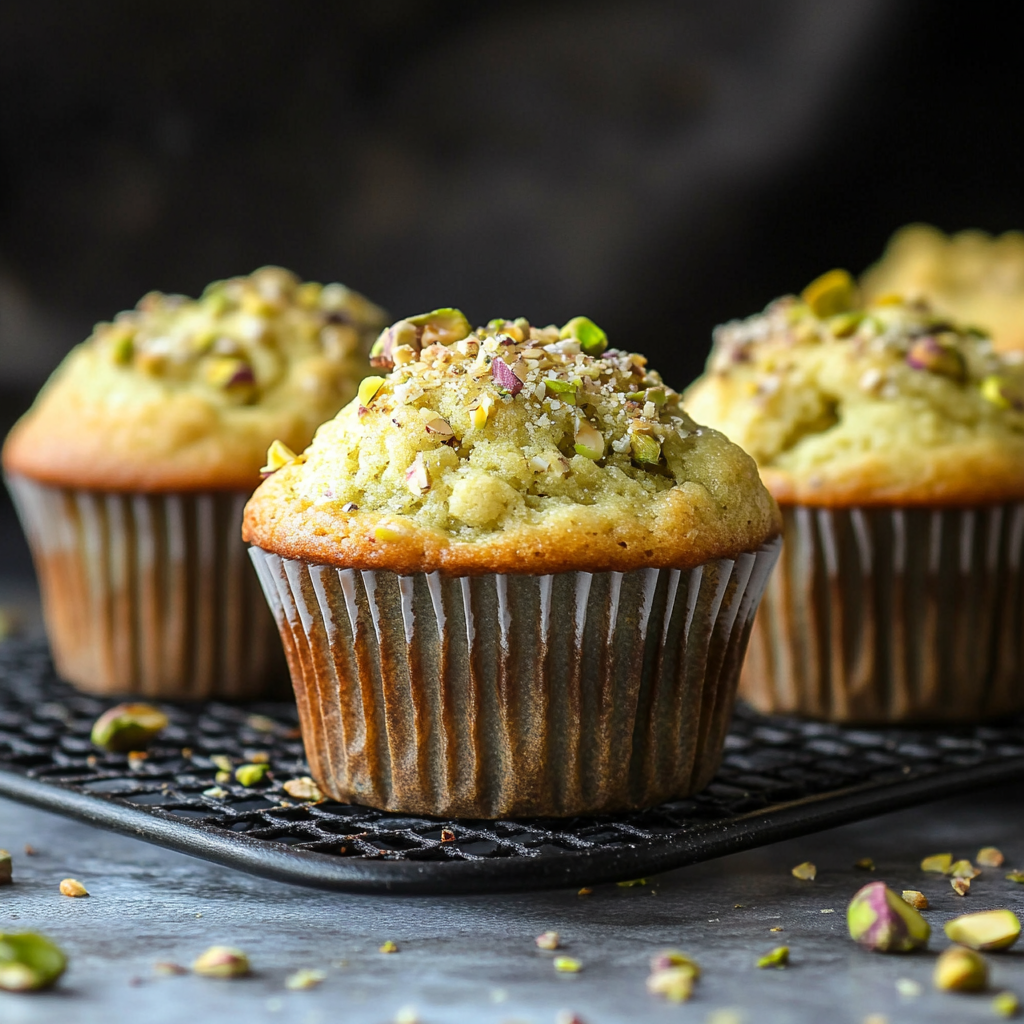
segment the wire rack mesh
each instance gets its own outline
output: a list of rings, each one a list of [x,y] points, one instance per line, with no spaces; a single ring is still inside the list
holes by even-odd
[[[378,811],[357,805],[297,799],[284,790],[285,782],[308,775],[294,706],[287,704],[161,704],[171,722],[145,756],[106,753],[91,745],[92,722],[114,702],[84,695],[57,679],[45,647],[35,642],[0,643],[0,793],[252,872],[302,884],[369,891],[464,891],[538,887],[615,880],[672,867],[1024,773],[1024,720],[950,730],[856,729],[761,715],[738,709],[717,778],[700,794],[641,811],[587,818],[490,821],[440,820]],[[269,769],[255,786],[240,785],[232,769],[251,762],[265,762]]]

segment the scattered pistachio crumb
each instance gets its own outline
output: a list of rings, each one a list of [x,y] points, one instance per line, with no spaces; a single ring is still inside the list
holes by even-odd
[[[244,952],[234,947],[214,945],[210,947],[194,961],[192,968],[195,973],[208,977],[223,978],[235,978],[247,975],[250,971],[250,966],[248,958]]]
[[[782,926],[774,926],[769,929],[772,932],[781,932],[784,930]]]
[[[863,870],[870,871],[874,871],[876,866],[872,858],[868,857],[864,857],[855,862],[854,867]]]
[[[232,778],[232,773],[228,771],[218,771],[215,775],[215,782],[219,784],[230,782]]]
[[[229,795],[228,791],[219,786],[214,786],[202,791],[202,795],[210,798],[223,799]]]
[[[593,890],[589,887],[583,887],[578,890],[578,896],[588,896],[592,894]],[[1024,881],[1024,876],[1022,876],[1021,880]]]
[[[288,976],[285,981],[285,987],[290,990],[302,990],[314,988],[326,979],[326,974],[323,970],[303,968],[296,971]]]
[[[441,843],[451,843],[456,841],[456,835],[453,830],[446,828],[442,828],[440,839]]]
[[[663,996],[668,1002],[679,1003],[687,1001],[691,996],[697,975],[692,968],[686,965],[664,967],[656,970],[650,974],[646,982],[646,987],[651,994]]]
[[[895,982],[895,986],[899,995],[908,998],[912,998],[920,996],[922,992],[922,985],[915,980],[908,978],[900,978]]]
[[[825,908],[820,910],[820,914],[831,914],[835,912],[833,908]]]
[[[791,872],[794,877],[801,880],[815,880],[817,868],[812,862],[806,861],[794,867]]]
[[[911,906],[918,910],[928,909],[929,902],[926,896],[918,890],[903,890],[901,895],[903,900]]]
[[[759,958],[756,962],[757,968],[783,968],[789,964],[789,955],[790,951],[788,946],[778,946]]]
[[[576,973],[582,970],[582,963],[577,959],[565,956],[554,957],[553,964],[554,968],[557,972],[568,973]]]
[[[983,847],[978,852],[975,859],[978,865],[992,867],[999,867],[1003,865],[1005,859],[1003,854],[997,847]]]
[[[4,849],[0,849],[0,885],[12,884],[12,859],[10,853]]]
[[[1004,991],[997,994],[993,999],[990,1005],[993,1013],[997,1016],[1008,1018],[1018,1016],[1020,1012],[1020,1001],[1015,993],[1008,991]]]
[[[953,860],[951,853],[943,853],[941,854],[929,855],[922,860],[920,866],[922,871],[944,874],[948,874],[952,865]]]
[[[557,931],[550,930],[542,933],[535,938],[535,942],[538,948],[545,950],[553,950],[559,948],[560,944],[560,937]]]
[[[231,758],[226,755],[220,754],[215,754],[210,756],[211,763],[221,772],[232,772],[234,767]]]
[[[172,961],[157,961],[153,966],[153,970],[157,975],[166,976],[175,976],[187,974],[188,972],[186,968]]]
[[[259,714],[250,714],[247,719],[247,725],[255,731],[259,732],[270,733],[274,732],[276,728],[276,724],[274,720],[267,716]]]
[[[298,799],[317,802],[323,799],[323,793],[313,779],[309,775],[285,781],[282,788],[288,795]]]
[[[68,897],[85,897],[90,895],[82,883],[75,879],[71,878],[65,878],[60,882],[59,887],[60,893]]]
[[[1024,871],[1018,870],[1014,870],[1005,875],[1006,880],[1017,883],[1024,883]]]
[[[734,909],[741,909],[745,908],[745,905],[739,903],[735,903],[737,904],[734,904]]]
[[[966,896],[970,890],[971,884],[970,880],[965,878],[953,878],[950,882],[952,889],[960,896]]]
[[[616,883],[618,887],[627,887],[647,886],[647,878],[639,878],[625,881],[620,881]]]
[[[396,943],[391,940],[386,940],[379,948],[379,952],[389,954],[398,952],[398,947]]]
[[[247,763],[239,766],[235,771],[235,778],[242,786],[251,787],[262,781],[268,770],[269,766],[265,763]]]
[[[970,880],[982,873],[980,869],[976,868],[968,859],[961,859],[952,864],[948,873],[955,878],[964,878]]]
[[[269,752],[261,750],[255,750],[248,752],[247,757],[248,761],[255,764],[270,764],[270,756]]]

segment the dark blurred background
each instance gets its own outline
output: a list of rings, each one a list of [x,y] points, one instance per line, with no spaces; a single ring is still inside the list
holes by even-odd
[[[356,4],[233,0],[96,0],[87,4],[26,0],[0,4],[0,427],[6,429],[71,345],[151,288],[197,294],[207,281],[277,262],[313,279],[345,281],[399,315],[453,303],[479,323],[499,314],[557,323],[583,311],[607,329],[615,345],[646,350],[668,380],[680,387],[700,371],[714,323],[755,310],[835,264],[858,271],[876,258],[891,230],[910,220],[927,220],[947,229],[1024,227],[1020,123],[1024,90],[1015,35],[988,5],[894,0],[635,0],[631,2],[384,0]],[[7,560],[28,566],[20,547]]]

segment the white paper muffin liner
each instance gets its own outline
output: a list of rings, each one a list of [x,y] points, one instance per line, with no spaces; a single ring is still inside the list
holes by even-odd
[[[241,698],[261,695],[270,679],[285,673],[275,629],[241,539],[242,512],[248,493],[125,494],[51,487],[21,476],[8,475],[7,483],[30,543],[40,585],[44,617],[56,667],[61,676],[88,692],[174,699]]]
[[[741,696],[765,712],[795,713],[828,720],[871,723],[986,719],[1024,711],[1024,503],[975,508],[896,509],[783,507],[785,547],[757,616],[741,681]]]
[[[250,552],[281,632],[292,675],[310,768],[322,789],[334,798],[410,813],[482,818],[522,815],[560,816],[645,806],[696,791],[709,781],[718,765],[752,618],[780,547],[778,539],[755,551],[687,570],[460,577],[340,569],[283,558],[255,547]]]

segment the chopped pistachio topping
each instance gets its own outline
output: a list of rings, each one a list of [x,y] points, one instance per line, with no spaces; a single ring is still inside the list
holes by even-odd
[[[0,932],[0,990],[19,992],[37,990],[49,987],[62,975],[66,967],[67,959],[62,950],[45,936],[32,932],[10,933]]]
[[[845,313],[857,304],[858,298],[856,282],[846,270],[834,269],[822,275],[809,284],[800,296],[816,317],[823,319]]]
[[[1003,865],[1005,858],[1001,851],[995,847],[983,847],[978,852],[975,859],[977,864],[981,866],[998,867]]]
[[[1014,870],[1005,875],[1006,880],[1008,880],[1012,882],[1024,884],[1024,871]]]
[[[860,870],[873,871],[875,870],[875,864],[871,857],[864,857],[855,862],[854,866]]]
[[[379,952],[387,954],[390,954],[398,952],[398,946],[393,940],[386,940],[379,948]]]
[[[261,477],[267,477],[297,459],[296,453],[278,439],[275,439],[268,449],[266,463],[260,470]]]
[[[538,948],[545,950],[553,950],[559,948],[560,942],[559,932],[554,931],[546,931],[536,937],[535,942]]]
[[[791,872],[794,877],[801,880],[814,880],[816,877],[816,867],[813,863],[808,861],[800,864],[794,867]]]
[[[239,949],[232,947],[216,945],[209,948],[194,961],[192,968],[195,973],[208,977],[223,978],[234,978],[246,976],[250,973],[250,966],[248,958],[244,952]]]
[[[951,886],[956,893],[960,896],[966,896],[970,890],[971,884],[970,879],[964,878],[952,878],[950,881]]]
[[[607,349],[607,336],[604,331],[588,318],[584,316],[577,316],[568,321],[560,330],[559,339],[576,339],[579,343],[581,351],[587,355],[594,356],[599,356]]]
[[[758,968],[781,968],[789,965],[789,959],[790,951],[788,946],[778,946],[759,958],[755,963]]]
[[[88,344],[119,372],[137,371],[170,385],[198,388],[211,401],[232,405],[255,403],[285,380],[293,363],[299,380],[314,371],[328,388],[339,370],[348,381],[357,372],[360,349],[383,324],[384,313],[364,298],[339,284],[300,283],[294,274],[279,267],[264,267],[247,276],[211,283],[199,299],[153,292],[145,296],[133,310],[119,314],[113,323],[98,323]]]
[[[648,884],[646,878],[640,878],[631,880],[621,881],[616,883],[618,887],[622,887],[626,888],[631,887],[645,886]]]
[[[576,973],[582,970],[582,963],[577,959],[566,956],[554,957],[553,964],[555,971],[565,973]]]
[[[588,896],[592,894],[593,890],[589,887],[583,887],[578,890],[577,896]]]
[[[64,896],[76,898],[89,896],[89,893],[81,882],[72,878],[64,878],[59,885],[59,891]]]
[[[672,968],[685,968],[691,972],[694,978],[699,978],[701,974],[701,969],[696,961],[682,951],[673,949],[666,949],[653,956],[650,961],[651,972]]]
[[[944,853],[927,856],[923,859],[920,866],[922,871],[931,872],[942,874],[948,874],[952,868],[953,859],[951,853]]]
[[[91,733],[91,742],[102,749],[123,753],[142,750],[169,724],[169,720],[163,712],[151,705],[140,703],[124,703],[108,709],[94,723]]]
[[[1014,944],[1020,936],[1021,924],[1016,915],[1008,909],[997,909],[964,915],[947,922],[944,927],[947,937],[952,941],[976,950],[988,950],[1008,948]]]
[[[974,866],[969,860],[961,859],[952,864],[948,873],[955,878],[965,878],[969,880],[981,874],[980,869]]]

